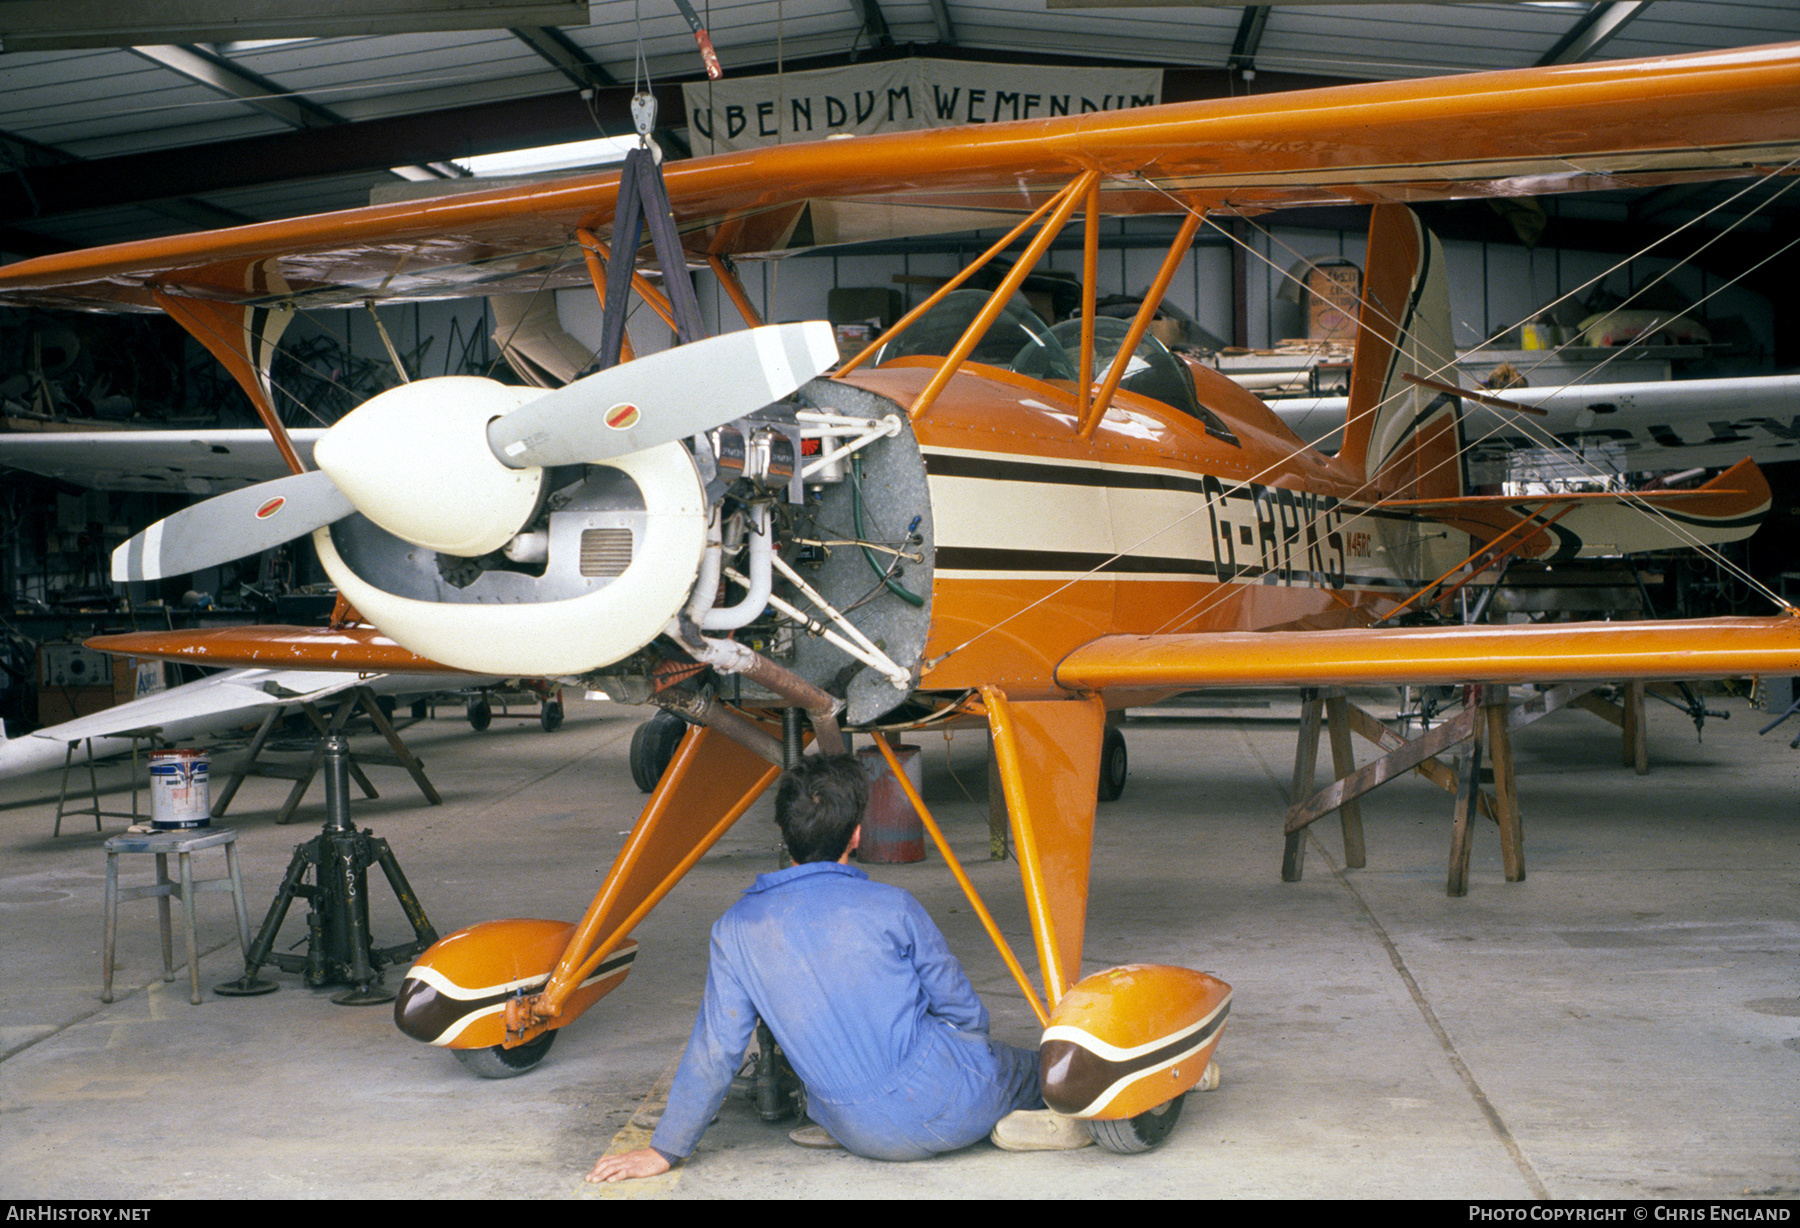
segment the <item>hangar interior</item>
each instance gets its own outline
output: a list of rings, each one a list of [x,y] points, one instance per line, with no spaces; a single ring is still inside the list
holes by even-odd
[[[1519,733],[1513,750],[1531,874],[1520,882],[1481,822],[1467,896],[1443,893],[1452,798],[1410,778],[1372,795],[1367,866],[1349,865],[1333,823],[1307,828],[1308,873],[1281,882],[1282,833],[1303,710],[1294,690],[1204,696],[1123,718],[1130,767],[1123,796],[1099,811],[1085,968],[1158,961],[1214,970],[1237,990],[1219,1090],[1188,1097],[1185,1122],[1151,1155],[1012,1156],[984,1145],[909,1167],[799,1150],[734,1098],[689,1166],[630,1191],[581,1185],[594,1154],[646,1137],[700,998],[709,922],[779,856],[766,802],[755,807],[635,932],[644,954],[623,989],[575,1022],[543,1065],[519,1080],[487,1081],[395,1032],[386,1009],[342,1007],[289,974],[269,997],[188,1000],[180,953],[166,982],[147,906],[125,906],[114,1003],[99,1001],[106,840],[137,813],[144,775],[128,756],[72,775],[60,750],[34,772],[0,779],[1,897],[16,965],[0,1001],[0,1101],[15,1124],[0,1147],[0,1190],[24,1198],[377,1197],[1155,1197],[1794,1198],[1800,1061],[1793,722],[1759,738],[1792,693],[1732,685],[1636,697],[1649,731],[1639,773],[1620,765],[1619,731],[1573,707]],[[211,0],[166,23],[124,0],[83,5],[78,29],[56,5],[17,0],[0,13],[0,258],[7,262],[574,173],[617,159],[639,88],[657,98],[656,141],[671,164],[695,157],[707,74],[676,0],[498,0],[483,7]],[[1049,80],[1081,68],[1149,73],[1164,103],[1800,41],[1800,11],[1779,0],[1602,0],[1592,3],[1234,5],[1201,0],[750,0],[696,7],[730,81],[918,61],[999,64]],[[304,547],[131,586],[108,578],[111,549],[156,520],[240,480],[164,463],[15,462],[3,440],[48,432],[257,428],[255,410],[207,351],[162,316],[65,313],[0,301],[0,712],[9,742],[137,695],[141,677],[79,647],[93,633],[325,620],[331,586]],[[1774,178],[1422,206],[1448,258],[1452,328],[1470,386],[1511,362],[1530,384],[1757,380],[1800,369],[1800,203]],[[444,798],[437,806],[388,767],[351,809],[391,843],[439,932],[501,916],[573,917],[642,808],[632,739],[645,710],[578,695],[461,691],[420,703],[402,734]],[[1330,205],[1227,220],[1202,230],[1170,280],[1159,338],[1264,394],[1339,392],[1348,354],[1316,330],[1308,273],[1367,264],[1368,209]],[[406,377],[508,373],[501,345],[521,306],[468,296],[301,312],[273,367],[277,409],[289,429],[323,427]],[[878,334],[1003,235],[991,228],[794,249],[735,266],[744,291],[767,322],[819,319]],[[1791,600],[1800,496],[1800,402],[1763,412],[1724,406],[1673,432],[1685,443],[1754,446],[1774,495],[1758,533],[1723,549],[1733,565]],[[1014,863],[989,859],[990,749],[979,729],[920,734],[923,793],[1014,944],[1031,945]],[[1682,551],[1596,568],[1608,615],[1766,613],[1734,570]],[[923,863],[872,868],[926,902],[995,1015],[995,1034],[1027,1044],[1034,1017],[934,851]],[[289,786],[251,777],[232,803],[252,927],[276,889],[296,839],[323,816],[317,784],[289,826],[275,822]],[[1096,293],[1135,303],[1155,279],[1176,220],[1134,216],[1101,223]],[[1085,259],[1079,224],[1053,245],[1022,293],[1048,323],[1067,316]],[[1698,325],[1606,353],[1579,334],[1616,307]],[[593,290],[557,289],[551,320],[583,367],[601,341]],[[202,984],[228,980],[239,942],[223,900],[200,897]],[[477,158],[600,137],[616,148],[547,170],[473,171]],[[689,271],[708,331],[743,327],[713,269]],[[1358,692],[1359,705],[1407,731],[1439,696]],[[641,356],[670,346],[669,327],[634,309],[628,338]],[[408,923],[380,884],[372,925],[385,942]],[[1551,457],[1491,480],[1568,481]],[[1548,364],[1539,327],[1562,339],[1577,374]],[[206,738],[217,754],[248,742],[252,725]]]

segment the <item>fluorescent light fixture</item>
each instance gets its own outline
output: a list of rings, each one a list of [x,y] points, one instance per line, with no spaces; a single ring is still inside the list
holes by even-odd
[[[632,136],[598,138],[487,155],[479,155],[455,159],[456,164],[467,170],[472,176],[482,178],[541,173],[615,163],[623,160],[629,150],[637,144],[639,138]]]
[[[302,37],[255,39],[222,42],[215,45],[219,53],[228,57],[237,52],[265,50],[272,47],[285,46],[317,41],[314,37]]]

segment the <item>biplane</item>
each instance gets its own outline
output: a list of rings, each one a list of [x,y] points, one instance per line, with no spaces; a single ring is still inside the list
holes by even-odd
[[[1081,977],[1090,844],[1101,781],[1122,766],[1106,712],[1206,685],[1481,684],[1800,673],[1800,617],[1469,627],[1440,615],[1453,585],[1500,557],[1547,555],[1646,515],[1633,541],[1723,540],[1753,528],[1769,492],[1749,464],[1691,491],[1507,498],[1466,493],[1441,258],[1408,202],[1785,173],[1800,155],[1800,45],[1337,88],[790,146],[667,165],[663,177],[685,259],[714,271],[751,328],[619,364],[548,394],[459,377],[384,392],[319,441],[319,471],[294,476],[190,508],[128,543],[114,560],[119,578],[155,577],[309,532],[347,602],[397,644],[352,621],[328,631],[250,628],[193,638],[111,637],[106,648],[244,664],[369,657],[368,667],[545,675],[678,713],[692,726],[581,921],[488,921],[442,941],[409,971],[395,1016],[409,1035],[457,1050],[482,1074],[511,1075],[540,1061],[559,1029],[627,976],[635,928],[806,743],[840,749],[846,730],[881,734],[968,721],[991,729],[1039,965],[1038,985],[988,924],[1045,1030],[1046,1096],[1120,1151],[1154,1146],[1205,1073],[1229,1006],[1229,986],[1189,969],[1137,966]],[[52,256],[0,270],[0,296],[49,305],[168,311],[229,366],[280,439],[266,384],[266,354],[292,309],[389,297],[532,291],[591,279],[604,300],[611,243],[622,178],[615,173]],[[1206,218],[1344,201],[1371,206],[1370,250],[1347,416],[1335,457],[1306,447],[1248,392],[1177,362],[1145,335],[1152,312]],[[728,263],[804,246],[977,226],[1008,228],[987,254],[855,357],[836,365],[818,326],[761,324]],[[1175,214],[1179,229],[1135,319],[1097,322],[1092,294],[1102,216]],[[1023,278],[1068,224],[1083,230],[1087,309],[1051,328],[1013,302]],[[1022,253],[991,292],[963,289],[973,269],[1029,234]]]

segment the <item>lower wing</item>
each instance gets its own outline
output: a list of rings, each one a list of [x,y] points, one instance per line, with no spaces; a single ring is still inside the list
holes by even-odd
[[[1206,633],[1101,637],[1073,651],[1057,666],[1056,679],[1065,688],[1084,691],[1179,689],[1225,686],[1431,685],[1552,683],[1568,681],[1683,680],[1745,676],[1800,674],[1800,614],[1764,618],[1725,618],[1659,621]]]
[[[445,686],[469,685],[471,675],[409,652],[373,627],[362,625],[329,628],[270,625],[254,625],[185,632],[142,632],[100,636],[86,641],[87,646],[101,652],[224,667],[281,667],[293,670],[345,671],[353,677],[359,673],[438,674],[458,678]]]

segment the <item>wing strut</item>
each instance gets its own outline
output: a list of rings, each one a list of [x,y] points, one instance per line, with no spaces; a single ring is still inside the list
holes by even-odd
[[[583,246],[592,281],[602,309],[606,303],[607,283],[604,265],[611,260],[611,248],[586,229],[578,229],[577,236]],[[673,309],[666,297],[652,285],[643,274],[633,269],[631,273],[631,283],[644,302],[673,330],[677,327]],[[630,360],[631,347],[628,335],[623,342],[626,361]]]
[[[1066,185],[1018,223],[988,249],[906,314],[879,338],[871,342],[860,352],[838,367],[836,374],[843,375],[859,367],[887,343],[896,338],[943,299],[962,285],[1059,203],[1073,185]]]
[[[1189,210],[1152,284],[1146,293],[1108,372],[1106,379],[1080,422],[1079,433],[1083,439],[1090,439],[1124,376],[1139,344],[1162,300],[1203,219],[1203,214],[1196,210]],[[1090,365],[1081,367],[1085,381],[1091,368],[1090,323],[1084,320],[1083,332],[1084,362]]]
[[[1035,267],[1063,227],[1077,203],[1081,202],[1099,178],[1099,171],[1089,170],[1063,190],[1060,200],[1037,234],[998,286],[915,401],[909,412],[915,421],[923,417],[986,333],[1012,296]]]
[[[1096,304],[1098,273],[1099,209],[1097,180],[1090,188],[1086,205],[1083,259],[1080,346],[1077,370],[1082,374],[1077,383],[1077,424],[1087,424],[1093,397],[1091,375],[1094,360]]]
[[[1049,1027],[1049,1014],[995,920],[898,760],[886,738],[877,735],[873,743],[886,760],[895,780],[901,787],[997,949],[1042,1027]]]
[[[707,259],[709,265],[746,325],[752,328],[761,327],[764,322],[749,299],[730,259],[716,254],[708,254]]]
[[[292,303],[233,302],[196,298],[171,293],[158,286],[150,287],[158,307],[210,351],[225,366],[245,392],[293,475],[306,471],[273,406],[268,372],[277,340],[294,314]],[[263,275],[261,264],[251,268],[247,276],[260,279]],[[270,291],[286,292],[285,284],[269,287]]]

